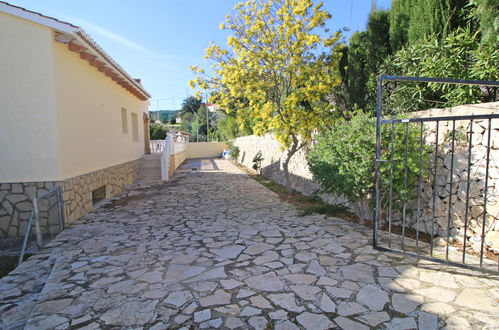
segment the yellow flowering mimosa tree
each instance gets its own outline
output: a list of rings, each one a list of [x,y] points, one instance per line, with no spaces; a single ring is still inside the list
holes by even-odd
[[[329,125],[333,122],[333,110],[323,100],[340,81],[338,68],[340,56],[340,32],[328,37],[323,37],[328,33],[324,23],[332,16],[322,8],[322,3],[314,5],[312,0],[251,0],[236,5],[234,15],[228,15],[219,28],[231,30],[232,35],[228,37],[226,49],[213,44],[208,47],[205,57],[213,63],[212,75],[206,75],[203,68],[191,67],[197,76],[190,82],[192,88],[196,86],[210,91],[210,99],[228,112],[233,111],[244,113],[255,125],[253,129],[256,134],[273,133],[278,140],[287,151],[283,165],[288,191],[292,190],[288,168],[289,162],[293,155],[311,141],[312,135],[320,126]]]

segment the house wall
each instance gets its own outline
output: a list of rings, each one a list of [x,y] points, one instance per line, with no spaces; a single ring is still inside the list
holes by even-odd
[[[69,51],[66,45],[52,40],[55,65],[54,69],[55,89],[59,143],[60,179],[66,179],[141,158],[144,153],[144,137],[143,112],[147,112],[148,101],[141,101],[94,67],[89,65],[87,61],[82,60],[77,53]],[[127,132],[123,134],[122,123],[122,108],[127,110]],[[137,140],[133,139],[134,132],[132,114],[137,116]]]
[[[225,142],[197,142],[192,143],[187,143],[186,152],[187,153],[186,158],[210,158],[221,157],[223,150],[228,147]]]
[[[53,38],[51,29],[26,21],[4,13],[0,13],[0,41],[1,45],[0,60],[0,182],[53,181],[60,177],[60,171],[58,159],[59,153],[59,147],[57,137],[57,127],[55,99],[53,52],[52,42]]]
[[[0,12],[0,40],[2,47],[0,54],[0,171],[0,237],[19,237],[23,234],[32,206],[32,199],[57,185],[62,187],[66,222],[70,224],[93,209],[92,191],[103,186],[106,190],[106,197],[111,197],[136,180],[138,172],[140,159],[145,151],[143,113],[147,113],[148,101],[141,101],[80,57],[77,53],[69,51],[67,45],[54,41],[53,31],[49,28]],[[127,133],[123,133],[121,111],[122,107],[127,110]],[[136,121],[136,131],[132,125]]]

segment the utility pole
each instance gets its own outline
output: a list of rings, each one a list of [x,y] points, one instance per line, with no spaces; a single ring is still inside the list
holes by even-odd
[[[206,107],[205,105],[206,110],[207,124],[207,142],[209,142],[209,119],[208,102],[208,97],[209,96],[205,95]]]

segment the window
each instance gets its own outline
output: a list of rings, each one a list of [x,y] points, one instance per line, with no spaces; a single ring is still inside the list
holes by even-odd
[[[122,132],[123,134],[127,134],[128,132],[127,113],[127,110],[125,108],[121,108],[121,114],[122,128]]]
[[[131,113],[132,125],[132,137],[133,141],[137,142],[138,140],[138,115],[135,113]]]

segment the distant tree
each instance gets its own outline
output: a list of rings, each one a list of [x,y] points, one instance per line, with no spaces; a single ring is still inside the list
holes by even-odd
[[[182,117],[186,114],[189,113],[196,113],[202,104],[201,100],[200,99],[193,96],[188,96],[190,97],[185,98],[182,103],[181,108],[179,111],[178,115]]]
[[[475,31],[479,31],[481,35],[481,42],[497,48],[499,41],[499,2],[496,0],[469,0],[470,4],[466,7],[469,9],[468,16],[471,22],[471,24]]]
[[[404,48],[398,52],[391,58],[387,59],[380,73],[394,75],[432,77],[440,77],[464,79],[499,80],[499,53],[494,46],[480,43],[479,33],[474,33],[467,29],[458,29],[439,42],[432,39],[425,39],[413,45]],[[439,84],[425,84],[405,83],[399,85],[391,91],[386,93],[387,108],[396,113],[420,110],[433,107],[437,104],[441,106],[452,106],[460,104],[494,101],[494,90],[486,88],[482,89],[478,86]]]
[[[257,134],[272,132],[287,150],[283,166],[288,192],[292,189],[288,166],[290,159],[311,140],[312,134],[319,126],[329,124],[333,121],[332,111],[325,105],[324,98],[334,86],[338,85],[341,81],[338,70],[340,52],[332,52],[333,56],[326,56],[320,51],[338,47],[339,34],[324,39],[319,29],[324,27],[326,21],[331,15],[322,9],[322,3],[314,6],[311,0],[250,0],[235,6],[235,16],[228,15],[221,28],[230,30],[233,34],[228,39],[228,50],[212,44],[208,49],[205,57],[214,61],[214,77],[205,76],[202,69],[192,68],[200,74],[192,83],[204,89],[210,89],[213,93],[212,99],[222,107],[231,110],[230,106],[235,104],[238,112],[249,108],[249,115],[255,124],[254,129]]]
[[[367,86],[370,75],[376,75],[379,67],[385,58],[391,54],[389,35],[389,11],[379,10],[373,7],[369,16],[366,31],[358,32],[354,33],[351,37],[348,49],[348,65],[347,74],[348,78],[347,89],[349,96],[350,104],[357,108],[365,109],[367,104],[372,99],[368,91]]]
[[[422,39],[426,36],[435,35],[439,40],[445,38],[450,32],[463,25],[464,21],[463,10],[469,0],[417,0],[411,6],[408,30],[408,40],[410,44]]]
[[[171,119],[176,117],[177,115],[177,111],[173,110],[161,110],[157,113],[159,113],[159,119],[164,123],[168,123],[172,120]]]
[[[348,56],[347,83],[348,87],[347,87],[350,103],[354,108],[364,108],[366,91],[366,85],[369,75],[367,67],[367,59],[369,55],[369,49],[367,36],[367,32],[363,31],[353,33],[350,39],[347,56]]]
[[[238,137],[239,130],[239,126],[236,118],[234,114],[229,114],[219,113],[218,116],[218,126],[219,138],[223,141],[227,141]]]
[[[390,42],[392,52],[395,52],[401,49],[408,41],[408,32],[410,17],[410,13],[411,3],[415,0],[392,0],[392,3],[390,13],[390,30],[389,28]]]
[[[159,124],[154,123],[150,124],[150,139],[153,140],[164,140],[166,136],[167,130],[166,126],[162,124]]]

